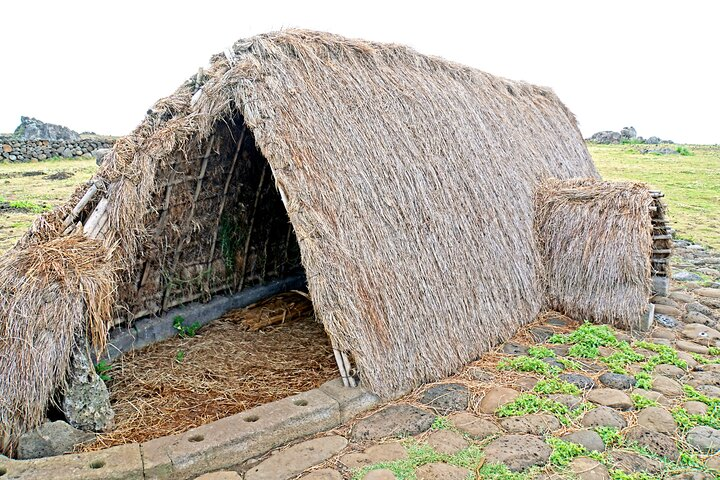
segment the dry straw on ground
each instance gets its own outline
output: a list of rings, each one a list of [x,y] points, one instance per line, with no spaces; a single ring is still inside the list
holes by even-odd
[[[549,89],[503,79],[438,58],[423,56],[403,46],[380,44],[309,31],[291,30],[238,41],[229,52],[212,57],[210,68],[192,77],[171,96],[159,101],[133,133],[117,141],[111,157],[93,180],[108,203],[108,220],[100,239],[114,255],[87,268],[87,273],[119,270],[118,298],[127,300],[144,276],[139,261],[171,251],[179,261],[197,238],[215,238],[219,221],[209,233],[193,216],[196,208],[206,213],[213,210],[210,197],[200,206],[202,152],[233,151],[238,138],[250,139],[264,157],[247,157],[268,164],[299,243],[315,312],[338,347],[351,353],[366,385],[386,398],[449,374],[506,338],[539,314],[545,290],[541,257],[534,231],[534,188],[545,178],[598,177],[572,114]],[[32,242],[67,241],[58,225],[64,216],[57,213],[44,216],[2,262],[13,266]],[[52,303],[58,317],[41,314],[24,320],[39,324],[87,315],[80,282],[66,284],[64,294]],[[178,166],[194,165],[186,177],[196,182],[195,197],[185,188],[186,203],[159,213],[164,192],[169,193]],[[19,434],[43,419],[37,408],[19,425],[2,424],[4,440],[0,450],[7,452]],[[19,375],[0,378],[3,389],[20,390],[44,367],[29,364]],[[47,389],[28,389],[27,402],[40,406],[49,398]],[[168,287],[160,277],[155,311],[164,308]],[[0,322],[7,327],[20,321],[9,310],[0,310]],[[18,415],[17,405],[1,405],[0,419]],[[77,217],[84,222],[99,203],[95,198]],[[186,288],[207,297],[207,285],[186,284]],[[15,344],[2,355],[13,355],[30,344]],[[68,359],[61,353],[54,364],[63,365]],[[28,291],[14,302],[30,302]],[[245,191],[242,182],[225,187]],[[72,207],[87,187],[77,190]],[[237,135],[245,126],[251,136]],[[192,266],[201,270],[208,259]],[[229,178],[219,169],[215,178]]]
[[[138,442],[183,432],[190,429],[259,405],[315,388],[336,376],[336,367],[331,346],[321,324],[315,321],[310,301],[297,294],[286,294],[272,300],[273,310],[285,309],[285,321],[256,331],[247,329],[247,323],[256,324],[258,318],[267,318],[268,308],[265,304],[231,312],[199,331],[196,337],[166,340],[120,358],[109,372],[111,397],[117,427],[111,432],[100,435],[97,441],[84,447],[84,450],[95,450],[125,443]]]

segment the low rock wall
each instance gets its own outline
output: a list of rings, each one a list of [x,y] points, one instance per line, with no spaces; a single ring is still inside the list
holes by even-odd
[[[89,155],[96,150],[102,148],[111,148],[115,139],[104,138],[92,139],[82,139],[74,141],[58,140],[24,140],[13,137],[0,137],[0,161],[19,162],[29,162],[40,161],[55,157],[72,158]]]

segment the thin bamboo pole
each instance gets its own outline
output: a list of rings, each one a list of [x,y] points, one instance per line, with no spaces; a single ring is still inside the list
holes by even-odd
[[[181,235],[180,240],[174,252],[172,264],[169,274],[174,274],[185,243],[190,236],[187,232],[188,226],[191,222],[193,218],[198,197],[202,188],[202,184],[206,171],[209,158],[216,139],[213,135],[208,140],[207,148],[204,155],[193,198],[192,204],[188,213],[185,217],[181,230]],[[165,290],[163,295],[161,311],[166,311],[169,300],[169,294],[172,287],[172,282],[169,282]]]
[[[214,258],[221,219],[223,214],[230,183],[232,179],[239,154],[240,154],[246,133],[246,128],[243,124],[243,129],[234,154],[230,169],[227,176],[218,210],[218,214],[213,234],[210,251],[207,263],[209,267]]]
[[[257,208],[264,183],[268,166],[269,165],[265,164],[262,171],[261,176],[256,193],[253,209],[247,236],[244,248],[243,261],[240,283],[237,290],[241,291],[244,285],[247,266],[247,261],[255,219],[257,212]]]

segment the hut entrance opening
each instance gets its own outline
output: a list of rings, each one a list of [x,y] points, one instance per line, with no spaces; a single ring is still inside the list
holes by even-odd
[[[124,354],[113,361],[108,372],[111,402],[116,414],[116,428],[85,448],[92,450],[174,434],[272,401],[315,388],[339,375],[333,349],[321,323],[314,318],[313,306],[304,288],[304,275],[298,243],[266,159],[256,147],[251,130],[245,128],[241,117],[231,122],[219,122],[211,138],[191,145],[158,169],[151,213],[156,219],[148,222],[152,235],[144,244],[144,257],[138,262],[136,282],[121,294],[132,318],[121,319],[148,322],[173,320],[178,332],[173,337]],[[274,294],[249,306],[232,310],[198,330],[172,308],[188,303],[209,301],[214,295],[241,296],[294,276],[301,278],[294,290]]]

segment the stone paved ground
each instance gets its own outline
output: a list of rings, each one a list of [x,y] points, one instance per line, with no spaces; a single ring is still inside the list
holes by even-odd
[[[462,480],[474,478],[512,480],[564,478],[634,480],[670,479],[699,480],[720,478],[720,332],[716,328],[720,315],[720,257],[684,242],[677,242],[676,277],[669,297],[654,297],[658,315],[656,327],[645,336],[577,322],[557,314],[547,315],[498,349],[467,367],[461,374],[429,386],[329,433],[279,450],[253,464],[238,467],[236,471],[217,472],[198,477],[204,480],[241,479],[251,480],[300,478],[309,480],[364,479]]]

